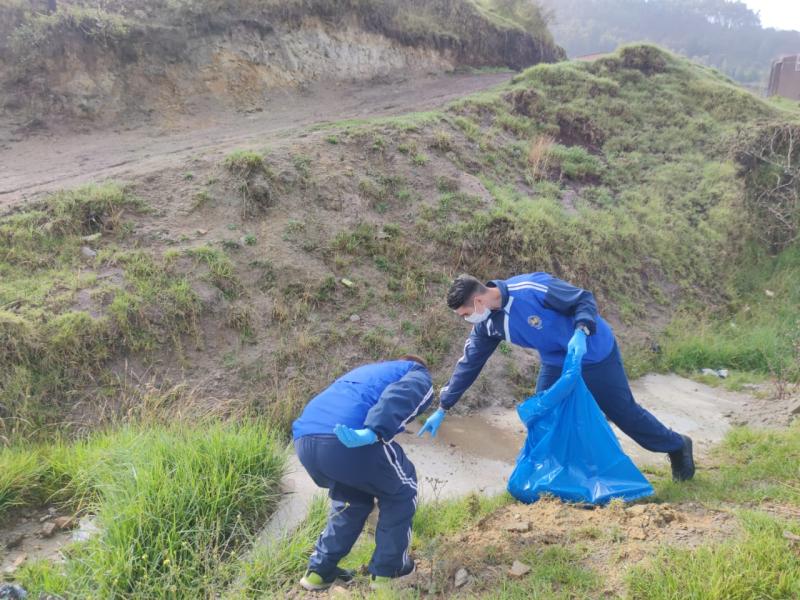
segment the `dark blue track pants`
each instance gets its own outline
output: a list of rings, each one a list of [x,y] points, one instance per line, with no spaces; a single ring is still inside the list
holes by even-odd
[[[329,576],[340,560],[348,554],[358,538],[377,498],[379,515],[375,538],[376,548],[368,567],[370,573],[377,576],[396,576],[410,561],[408,554],[411,536],[411,527],[417,500],[417,482],[415,468],[397,443],[377,443],[357,448],[346,448],[334,435],[307,435],[294,441],[298,458],[317,485],[328,489],[331,505],[327,525],[317,541],[307,569],[325,577]]]
[[[588,388],[606,417],[640,445],[646,449],[655,452],[671,452],[682,448],[684,443],[680,435],[664,425],[654,416],[635,401],[626,376],[618,347],[616,343],[609,356],[600,363],[582,366],[582,376]],[[562,366],[542,365],[536,385],[537,392],[549,389],[561,375]]]

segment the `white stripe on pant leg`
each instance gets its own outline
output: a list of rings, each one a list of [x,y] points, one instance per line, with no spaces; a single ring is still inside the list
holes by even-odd
[[[411,543],[412,529],[413,528],[409,527],[407,537],[407,545],[402,557],[403,561],[403,567],[410,561],[409,553]]]
[[[384,444],[383,446],[384,452],[386,455],[387,459],[394,469],[398,476],[402,484],[407,485],[416,491],[417,487],[415,483],[405,475],[400,468],[391,458],[387,449],[388,445]]]
[[[383,447],[388,447],[392,454],[394,458],[393,462],[397,469],[401,475],[401,478],[405,480],[416,492],[417,488],[417,484],[414,479],[407,475],[401,465],[398,457],[391,443],[385,443]]]

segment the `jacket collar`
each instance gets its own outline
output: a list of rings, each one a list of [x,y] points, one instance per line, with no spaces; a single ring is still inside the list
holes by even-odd
[[[486,287],[494,288],[498,288],[501,294],[501,309],[504,310],[506,309],[509,301],[509,294],[508,290],[507,285],[503,280],[491,280],[486,283]]]

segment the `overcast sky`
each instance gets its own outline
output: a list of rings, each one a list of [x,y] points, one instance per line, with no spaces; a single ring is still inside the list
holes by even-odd
[[[778,29],[789,29],[800,30],[800,0],[743,0],[745,4],[753,10],[760,13],[762,25],[765,27],[772,27]]]

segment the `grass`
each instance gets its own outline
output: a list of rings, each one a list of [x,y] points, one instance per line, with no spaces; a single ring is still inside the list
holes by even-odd
[[[152,351],[158,344],[171,343],[179,352],[181,348],[180,332],[190,333],[196,338],[198,334],[196,321],[201,309],[200,302],[187,277],[178,272],[170,257],[160,259],[144,251],[117,252],[108,258],[108,263],[122,266],[130,287],[116,293],[108,308],[124,347],[133,351]]]
[[[96,7],[69,5],[60,6],[58,11],[48,14],[38,11],[23,12],[23,18],[9,34],[9,45],[20,67],[32,65],[43,52],[56,52],[58,47],[54,40],[71,32],[76,32],[92,43],[107,49],[111,48],[126,41],[130,35],[136,28],[136,23],[122,15]]]
[[[36,486],[41,476],[41,464],[38,451],[34,449],[23,448],[0,450],[0,522],[11,509],[37,501],[39,494]]]
[[[743,428],[736,428],[729,432],[722,443],[715,449],[714,454],[718,468],[700,473],[693,481],[683,485],[675,484],[665,479],[656,486],[657,496],[660,500],[671,502],[696,501],[716,503],[758,504],[764,502],[777,502],[800,506],[800,488],[797,484],[800,479],[800,421],[785,430],[759,431]]]
[[[71,597],[122,597],[135,598],[208,596],[228,582],[231,575],[229,565],[276,504],[285,463],[282,443],[265,422],[246,424],[207,423],[196,427],[169,426],[129,427],[93,435],[84,441],[55,443],[30,451],[6,449],[0,452],[0,461],[6,464],[36,463],[39,467],[28,471],[39,477],[14,481],[8,490],[18,495],[28,489],[79,511],[95,514],[101,534],[85,543],[73,545],[63,568],[34,565],[21,573],[20,582],[32,593],[64,593]]]
[[[789,117],[659,50],[641,46],[588,65],[541,65],[517,75],[511,85],[452,104],[446,111],[366,123],[337,124],[337,153],[355,140],[365,140],[369,164],[354,171],[347,191],[359,193],[375,210],[344,229],[331,228],[313,257],[330,270],[307,279],[286,280],[280,259],[251,261],[254,286],[267,295],[275,343],[248,365],[244,353],[223,352],[224,364],[238,373],[276,429],[284,430],[317,387],[345,369],[348,352],[375,359],[413,347],[437,366],[463,332],[443,305],[431,306],[456,268],[489,278],[542,269],[597,291],[603,306],[613,305],[634,325],[652,310],[667,311],[686,299],[686,311],[672,324],[657,356],[635,361],[637,370],[653,364],[678,371],[730,367],[741,384],[751,373],[796,378],[798,248],[768,257],[752,238],[742,192],[741,165],[729,152],[738,128]],[[324,502],[317,502],[303,530],[240,563],[236,560],[274,499],[278,471],[265,462],[279,447],[251,428],[222,427],[130,429],[46,447],[16,447],[0,452],[0,514],[49,499],[100,515],[105,536],[72,551],[65,568],[31,564],[21,575],[30,589],[80,597],[203,597],[241,578],[244,596],[279,596],[299,575],[324,517]],[[258,322],[239,263],[253,250],[229,252],[206,245],[164,254],[122,247],[123,209],[142,210],[128,190],[111,184],[56,194],[41,205],[0,218],[0,403],[4,444],[18,436],[23,423],[39,424],[64,414],[57,404],[78,398],[83,381],[100,381],[104,360],[138,350],[147,356],[165,344],[180,361],[182,335],[193,337],[201,308],[192,286],[195,271],[222,290],[230,302],[221,319],[251,342]],[[668,550],[628,580],[633,597],[675,597],[682,576],[701,598],[703,576],[718,597],[753,597],[768,589],[790,598],[797,564],[775,521],[744,514],[742,537],[690,551]],[[800,506],[798,428],[780,431],[733,430],[716,453],[716,469],[701,469],[695,481],[680,486],[658,478],[658,500],[758,507],[763,502]],[[559,547],[524,555],[534,571],[523,581],[502,580],[489,598],[590,597],[603,576],[582,566],[581,547]],[[509,499],[473,498],[450,502],[425,497],[415,518],[414,549],[419,555],[442,558],[451,534],[465,529]],[[427,178],[416,216],[408,192],[422,172],[387,171],[391,147],[445,176]],[[234,186],[266,168],[261,154],[241,150],[224,161]],[[451,167],[477,173],[488,199],[460,192]],[[311,232],[314,221],[287,221],[285,233],[291,242]],[[85,292],[104,309],[99,317],[74,307],[77,292]],[[89,264],[79,255],[84,236],[96,234],[97,256]],[[311,176],[310,153],[288,158],[301,177]],[[121,287],[98,280],[97,268],[121,270]],[[354,565],[364,562],[373,548],[366,539],[347,560]],[[255,227],[241,226],[245,246],[255,245]],[[369,319],[378,313],[398,321],[395,328]],[[445,563],[435,573],[439,587],[450,574]],[[575,194],[574,210],[565,209],[565,194]],[[742,563],[746,579],[728,575]],[[363,316],[358,325],[348,322],[352,313]]]
[[[242,285],[235,271],[236,271],[234,264],[224,251],[219,250],[207,245],[203,245],[186,251],[187,255],[191,257],[208,268],[208,280],[222,291],[229,298],[236,298],[242,293]]]
[[[255,548],[241,565],[238,580],[231,598],[261,598],[286,592],[295,585],[305,569],[315,541],[325,526],[328,512],[328,500],[320,495],[314,499],[306,517],[291,534],[286,534],[271,542],[267,542]]]
[[[800,557],[790,541],[783,536],[784,531],[800,534],[798,523],[783,522],[760,513],[744,512],[739,516],[744,532],[738,538],[713,546],[704,546],[694,550],[665,549],[646,566],[634,569],[628,579],[630,600],[665,600],[677,598],[713,600],[748,600],[754,598],[788,599],[797,598],[800,593]]]
[[[596,598],[601,578],[591,570],[580,565],[581,553],[571,548],[556,546],[551,548],[529,550],[520,556],[519,560],[531,567],[531,571],[522,581],[516,581],[510,578],[502,578],[493,591],[481,594],[481,598],[493,600],[555,599],[572,600],[583,598]]]
[[[776,257],[758,256],[748,265],[743,265],[736,278],[736,300],[724,310],[698,317],[697,314],[684,314],[677,317],[666,332],[663,347],[662,368],[689,373],[704,368],[727,368],[762,376],[767,375],[790,381],[800,380],[800,323],[794,311],[800,300],[800,245],[786,249]]]
[[[236,150],[226,156],[223,163],[226,169],[232,173],[245,177],[264,169],[264,160],[262,155],[256,152],[247,150]]]
[[[115,352],[153,346],[155,341],[179,344],[181,332],[191,328],[199,306],[187,280],[173,269],[169,259],[141,251],[125,252],[115,245],[127,235],[122,211],[142,212],[146,209],[125,187],[111,183],[55,193],[31,207],[0,218],[0,366],[0,434],[8,436],[33,431],[57,416],[62,402],[85,382],[100,379],[100,368]],[[121,270],[125,282],[111,285],[97,278],[95,269]],[[87,269],[81,248],[90,243],[98,252]],[[98,311],[102,304],[108,305],[108,311]]]

